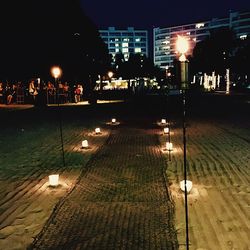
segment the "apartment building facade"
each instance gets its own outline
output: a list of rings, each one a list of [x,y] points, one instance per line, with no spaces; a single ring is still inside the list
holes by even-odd
[[[193,23],[171,27],[166,27],[162,28],[160,27],[154,28],[153,33],[153,50],[154,64],[159,67],[163,69],[167,69],[172,66],[175,58],[177,58],[177,54],[175,46],[178,35],[181,35],[187,37],[189,41],[189,50],[186,54],[192,54],[192,51],[196,44],[201,41],[206,39],[210,35],[210,31],[214,29],[225,28],[231,28],[234,32],[237,38],[244,39],[250,36],[250,12],[238,13],[240,12],[230,12],[228,17],[222,18],[214,18],[210,20],[206,21]]]
[[[148,31],[146,30],[142,30],[136,29],[133,27],[129,27],[126,29],[117,29],[114,27],[108,27],[108,29],[105,29],[99,30],[100,34],[101,37],[106,44],[107,44],[109,53],[112,57],[113,61],[115,59],[115,55],[118,54],[122,53],[126,62],[129,58],[130,54],[135,54],[139,53],[148,56]]]

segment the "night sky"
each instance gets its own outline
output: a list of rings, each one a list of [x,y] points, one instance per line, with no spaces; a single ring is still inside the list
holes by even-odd
[[[154,27],[163,26],[171,26],[188,23],[208,20],[213,17],[222,17],[227,16],[230,10],[235,11],[241,10],[244,11],[250,10],[250,0],[209,0],[205,1],[201,0],[200,1],[194,0],[179,1],[175,0],[167,1],[169,0],[124,0],[126,1],[110,0],[103,1],[97,0],[81,0],[84,11],[87,16],[89,16],[99,29],[111,26],[122,28],[130,26],[138,28],[150,29]]]

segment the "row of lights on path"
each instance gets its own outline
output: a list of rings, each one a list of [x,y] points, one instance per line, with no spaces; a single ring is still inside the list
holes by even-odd
[[[163,129],[163,133],[164,135],[168,135],[168,141],[166,142],[166,146],[164,150],[168,151],[170,155],[173,150],[173,144],[174,143],[170,142],[170,123],[165,120],[167,119],[161,119],[160,125],[162,126],[166,126]],[[186,184],[187,192],[189,193],[191,191],[192,187],[192,181],[186,180]],[[184,193],[185,191],[185,180],[182,180],[180,183],[180,188]],[[171,160],[171,157],[169,157],[169,160]]]
[[[53,187],[57,187],[59,184],[59,174],[51,174],[53,175],[49,175],[49,186]],[[89,147],[89,145],[88,140],[83,140],[82,143],[82,147],[80,148],[84,149],[88,149]],[[101,130],[98,126],[96,129],[95,127],[95,133],[96,135],[100,135],[101,134]],[[114,118],[111,119],[111,124],[114,125],[118,124],[117,120]]]

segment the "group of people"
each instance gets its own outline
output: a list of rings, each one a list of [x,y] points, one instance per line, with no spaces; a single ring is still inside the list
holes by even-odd
[[[51,81],[45,82],[38,79],[31,79],[28,83],[24,84],[22,82],[12,83],[7,82],[5,83],[0,81],[0,103],[8,105],[14,103],[27,103],[36,104],[40,103],[47,104],[60,103],[75,102],[79,102],[83,101],[83,86],[80,82],[74,85],[70,85],[66,82],[57,82],[56,87]],[[19,96],[22,96],[22,102],[17,101]]]

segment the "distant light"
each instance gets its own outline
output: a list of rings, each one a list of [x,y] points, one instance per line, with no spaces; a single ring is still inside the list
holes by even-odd
[[[173,150],[173,144],[170,142],[166,142],[166,150],[171,151]]]
[[[116,119],[114,118],[112,118],[111,122],[114,123],[116,123]]]
[[[108,77],[111,78],[113,77],[113,72],[111,71],[108,72]]]
[[[60,68],[61,67],[55,66],[53,68],[52,66],[51,73],[54,78],[58,78],[61,74],[62,72]]]
[[[166,124],[166,119],[161,119],[161,124]]]
[[[164,129],[164,134],[168,134],[169,132],[169,128],[167,127],[165,128]]]
[[[191,191],[192,187],[192,181],[186,180],[186,189],[188,193]],[[185,180],[182,180],[180,183],[180,188],[184,193],[185,191]]]
[[[95,131],[96,134],[100,134],[101,130],[100,132],[100,128],[96,128]]]
[[[49,184],[50,186],[54,186],[54,187],[58,186],[59,182],[59,174],[52,174],[54,175],[49,175]]]
[[[242,40],[247,39],[247,35],[241,35],[240,38]]]
[[[203,23],[197,23],[195,27],[198,29],[204,27],[206,25]]]
[[[83,140],[82,143],[82,148],[88,148],[88,141],[87,140]]]

